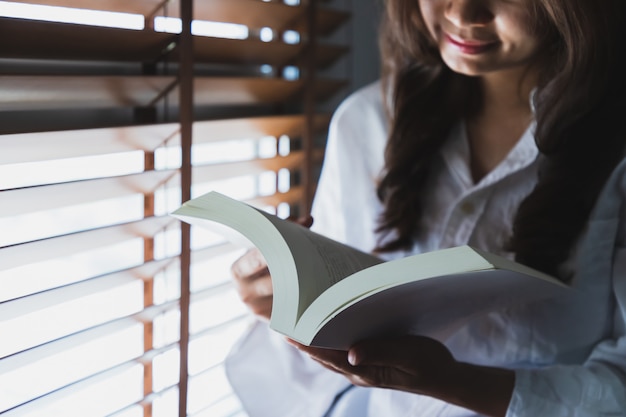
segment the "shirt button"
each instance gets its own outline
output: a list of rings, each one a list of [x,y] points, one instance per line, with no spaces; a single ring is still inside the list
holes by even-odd
[[[474,213],[475,209],[475,205],[468,201],[466,201],[462,203],[460,207],[462,212],[467,215]]]

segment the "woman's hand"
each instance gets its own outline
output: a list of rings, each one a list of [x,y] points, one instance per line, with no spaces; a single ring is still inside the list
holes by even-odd
[[[306,346],[290,341],[294,345],[327,368],[343,374],[355,385],[373,387],[388,388],[422,394],[429,394],[437,390],[442,382],[451,371],[456,362],[446,347],[433,339],[423,337],[411,336],[391,339],[377,339],[358,343],[347,352]]]
[[[348,352],[304,346],[291,340],[288,341],[327,368],[345,375],[354,385],[394,389],[422,395],[428,395],[475,411],[488,416],[505,416],[512,393],[514,384],[514,373],[508,370],[471,365],[457,361],[443,344],[431,338],[416,336],[407,336],[396,338],[371,340],[357,343]]]
[[[273,291],[271,277],[265,260],[259,250],[255,248],[249,250],[232,265],[231,271],[235,284],[236,288],[241,299],[253,313],[262,318],[269,320],[271,315],[273,296]]]
[[[248,251],[233,264],[231,268],[231,272],[239,295],[242,300],[254,314],[264,319],[269,320],[272,312],[273,292],[271,277],[266,262],[264,258],[258,249],[255,248]],[[311,216],[291,220],[305,227],[310,227],[314,221]]]

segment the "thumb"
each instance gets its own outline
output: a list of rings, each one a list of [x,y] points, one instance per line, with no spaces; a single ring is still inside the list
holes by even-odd
[[[396,389],[419,393],[425,392],[438,384],[448,376],[455,362],[453,357],[444,345],[433,339],[419,336],[411,336],[392,339],[387,339],[359,342],[348,351],[348,360],[354,367],[354,373],[358,375],[357,384],[364,381],[365,385]]]
[[[429,362],[433,364],[438,363],[454,361],[453,357],[447,349],[439,342],[431,338],[420,336],[408,336],[399,338],[374,340],[359,342],[350,349],[348,353],[348,361],[354,366],[362,365],[369,366],[380,366],[393,367],[408,371],[415,371],[416,364],[421,363]]]
[[[309,215],[305,215],[305,216],[296,217],[292,216],[288,217],[287,220],[301,225],[302,226],[309,228],[311,227],[314,221],[313,217]]]

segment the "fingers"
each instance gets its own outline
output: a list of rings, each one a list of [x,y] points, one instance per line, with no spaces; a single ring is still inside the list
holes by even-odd
[[[331,349],[319,348],[303,345],[291,339],[287,339],[287,341],[298,349],[308,354],[311,358],[327,368],[339,373],[349,373],[351,366],[348,362],[346,351],[335,350]]]
[[[232,265],[231,269],[237,291],[241,299],[253,313],[265,319],[269,319],[271,315],[273,298],[273,293],[272,282],[270,274],[264,259],[258,249],[252,249],[247,252]]]
[[[369,385],[398,389],[420,393],[432,390],[439,386],[457,363],[452,355],[444,345],[431,338],[416,336],[409,336],[393,339],[368,341],[359,343],[350,349],[349,355],[350,361],[361,374],[362,379]]]
[[[248,280],[256,278],[257,276],[268,275],[269,273],[265,260],[259,250],[255,248],[249,250],[234,263],[231,268],[232,273],[235,279],[240,280]]]
[[[266,275],[244,284],[237,285],[239,296],[246,306],[256,315],[269,320],[271,316],[273,297],[272,284],[270,276]]]
[[[232,264],[231,271],[235,285],[241,299],[249,308],[253,313],[265,319],[270,319],[271,315],[273,299],[273,294],[272,281],[266,261],[259,250],[255,248],[248,251],[236,261]],[[314,219],[310,216],[305,216],[298,218],[288,219],[305,227],[310,227]]]
[[[424,393],[441,384],[441,380],[456,362],[445,346],[434,340],[424,337],[402,337],[404,338],[373,340],[358,343],[347,352],[309,347],[292,342],[297,348],[308,354],[315,360],[327,368],[344,375],[355,385],[397,389],[418,393]]]
[[[348,361],[348,352],[344,351],[306,346],[287,338],[288,342],[303,352],[307,353],[311,358],[325,367],[334,371],[348,375],[353,372],[353,368]]]
[[[309,215],[305,215],[307,216],[295,217],[289,217],[288,220],[294,222],[303,226],[309,228],[312,226],[313,222],[313,217]]]
[[[372,372],[378,371],[378,369],[369,369],[372,367],[356,366],[350,364],[348,358],[348,352],[344,351],[304,346],[292,340],[287,341],[300,350],[306,353],[314,360],[324,367],[337,373],[341,374],[349,380],[352,384],[360,386],[376,386],[371,376]]]
[[[449,350],[439,342],[431,338],[419,336],[408,336],[392,339],[382,339],[366,341],[358,343],[350,349],[349,356],[350,360],[353,365],[367,365],[394,366],[400,369],[412,369],[415,365],[417,358],[429,358],[430,361],[439,365],[455,361]]]

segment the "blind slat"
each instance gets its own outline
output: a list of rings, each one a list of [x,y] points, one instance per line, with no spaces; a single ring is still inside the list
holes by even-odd
[[[305,32],[306,5],[294,6],[285,5],[278,2],[267,2],[256,0],[230,0],[226,2],[218,0],[204,0],[196,2],[195,15],[196,19],[233,23],[240,24],[254,28],[269,27],[279,30],[293,30]],[[317,17],[319,24],[319,34],[326,35],[333,31],[349,17],[349,13],[344,11],[318,8]]]
[[[197,36],[194,40],[195,58],[197,63],[210,63],[255,64],[266,64],[278,66],[297,65],[301,59],[305,44],[286,44],[278,41],[268,42],[257,40],[241,40],[214,38]],[[326,68],[347,52],[347,47],[324,44],[319,44],[317,51],[316,58],[319,69]]]
[[[150,151],[167,143],[174,145],[179,144],[178,136],[179,128],[177,123],[143,126],[136,126],[49,132],[0,135],[0,148],[4,150],[0,154],[0,164],[12,164],[70,158],[126,152],[137,150]]]
[[[266,196],[258,197],[251,199],[246,200],[246,202],[255,206],[277,206],[281,203],[286,203],[294,206],[297,202],[301,201],[304,193],[304,188],[295,186],[297,187],[291,187],[289,191],[281,193],[276,193],[272,195]]]
[[[126,363],[101,373],[79,383],[65,387],[21,406],[3,413],[3,417],[22,417],[26,414],[30,417],[45,417],[55,415],[66,415],[98,417],[104,417],[110,414],[139,401],[143,396],[141,388],[143,380],[143,365],[136,363]],[[105,401],[101,401],[103,393],[107,393]],[[16,397],[9,397],[15,404]]]
[[[11,164],[40,161],[55,159],[107,154],[137,150],[151,151],[162,145],[179,146],[179,124],[170,123],[145,126],[135,126],[50,132],[31,133],[0,135],[0,146],[4,151],[0,153],[0,164]],[[202,143],[268,136],[278,137],[282,135],[299,138],[305,130],[306,118],[301,115],[290,115],[288,116],[276,116],[256,117],[209,121],[196,121],[193,126],[194,144]],[[314,126],[317,132],[327,129],[330,119],[330,114],[321,114],[316,116]]]
[[[68,59],[85,60],[154,62],[163,57],[169,46],[176,42],[177,36],[173,34],[150,31],[98,27],[74,24],[10,18],[2,17],[0,21],[0,34],[4,36],[10,36],[13,41],[3,43],[0,47],[0,56],[7,58]]]
[[[96,249],[133,239],[154,236],[157,232],[177,223],[174,219],[169,216],[151,218],[141,221],[57,237],[3,248],[0,252],[0,271],[4,271],[22,266],[53,259],[66,259],[77,253]],[[1,286],[7,285],[2,282]]]
[[[145,107],[157,102],[162,93],[175,83],[175,78],[165,76],[5,76],[0,76],[0,88],[4,92],[0,99],[0,110],[23,110],[71,108],[101,108],[121,106],[128,107]],[[196,105],[212,106],[237,105],[265,105],[297,99],[305,83],[301,80],[291,81],[282,79],[239,77],[197,77],[194,82]],[[337,80],[319,80],[316,84],[316,93],[319,100],[327,99],[345,85],[345,81]],[[172,103],[177,103],[175,98]]]
[[[0,298],[0,323],[6,321],[47,310],[52,307],[67,303],[101,291],[107,291],[114,288],[126,285],[130,283],[139,282],[137,277],[133,276],[128,270],[123,272],[115,273],[99,278],[43,292],[27,297],[19,298],[14,301],[7,301]],[[0,358],[8,355],[0,353]]]
[[[257,174],[267,171],[277,171],[283,168],[292,169],[301,165],[304,157],[303,153],[297,152],[293,152],[288,156],[229,163],[198,166],[194,168],[193,174],[195,182],[213,181],[226,178]]]
[[[0,195],[0,217],[22,215],[27,213],[43,211],[104,200],[139,194],[151,194],[161,185],[178,177],[178,170],[166,170],[162,171],[150,171],[138,174],[82,181],[3,191]]]
[[[177,35],[147,30],[137,30],[97,27],[73,24],[36,21],[20,19],[0,18],[0,35],[12,38],[12,42],[6,42],[0,45],[0,56],[8,58],[22,58],[84,60],[154,62],[163,59],[174,61],[178,59],[178,51],[175,47],[179,41]],[[200,36],[196,36],[194,42],[194,58],[196,63],[265,64],[282,66],[296,63],[305,48],[305,44],[288,44],[280,42],[264,42],[253,39],[242,40]],[[322,68],[327,67],[347,51],[346,47],[319,44],[317,53],[318,65]]]
[[[88,331],[44,345],[3,360],[0,364],[0,379],[4,379],[4,383],[0,383],[0,390],[7,390],[9,395],[0,395],[0,410],[5,410],[26,401],[33,396],[41,396],[52,390],[57,390],[77,381],[110,368],[124,363],[143,354],[142,331],[141,324],[130,320],[124,320],[111,323],[107,325],[94,328]],[[117,350],[114,355],[102,355],[98,357],[98,351],[104,351],[106,347],[105,343],[119,334],[128,339],[128,343]],[[37,371],[42,375],[52,372],[53,378],[36,378]],[[73,354],[73,366],[67,367],[68,354]],[[59,367],[65,368],[64,373]]]
[[[37,294],[30,297],[5,302],[0,305],[0,311],[5,315],[0,322],[2,334],[15,336],[7,338],[0,348],[0,358],[8,356],[93,327],[140,312],[143,308],[143,289],[142,282],[133,277],[115,275],[104,278],[85,282]],[[25,328],[38,329],[20,337],[14,337]],[[104,308],[111,299],[117,299],[116,303]]]
[[[147,15],[158,9],[163,2],[162,0],[135,0],[131,1],[125,0],[102,0],[85,2],[84,0],[16,0],[11,2],[28,4],[54,6],[103,11],[107,11]],[[172,13],[175,7],[172,7]]]
[[[202,77],[196,77],[194,84],[195,101],[197,105],[236,105],[271,104],[290,101],[299,102],[305,85],[303,80],[290,81],[282,79],[264,78]],[[316,84],[316,95],[319,100],[328,99],[347,83],[343,80],[319,79]]]
[[[98,293],[89,291],[94,289],[127,286],[132,289],[134,284],[148,283],[144,288],[144,292],[150,292],[147,297],[143,297],[135,303],[141,301],[147,309],[136,316],[144,321],[161,312],[161,307],[152,307],[154,303],[161,304],[166,302],[171,298],[171,294],[162,294],[155,300],[154,290],[155,280],[167,279],[167,272],[178,266],[177,258],[173,257],[155,261],[149,261],[138,266],[130,266],[124,270],[116,271],[102,275],[94,274],[89,274],[81,279],[70,279],[66,278],[59,280],[53,279],[53,272],[44,269],[35,276],[30,276],[9,287],[3,284],[3,290],[0,294],[0,309],[3,313],[0,323],[17,317],[20,312],[26,317],[32,318],[34,313],[68,301],[93,295]],[[91,311],[87,308],[74,320],[53,323],[44,331],[49,332],[58,331],[53,324],[57,324],[58,328],[67,329],[74,325],[72,321],[91,320],[98,317],[107,317],[112,318],[113,310],[118,305],[109,303],[108,307],[99,306],[102,311]],[[11,344],[23,343],[22,339],[30,339],[41,336],[35,332],[24,333],[21,338],[8,339]],[[41,324],[41,320],[35,320],[32,326],[24,326],[19,329],[37,329]],[[123,308],[135,309],[138,304],[132,303]],[[0,350],[10,349],[8,341]],[[0,281],[6,281],[3,277]]]
[[[275,116],[261,117],[195,122],[193,128],[194,144],[204,143],[211,141],[222,141],[246,138],[259,138],[265,136],[270,136],[279,137],[282,135],[286,135],[290,137],[301,137],[306,128],[306,118],[302,115],[290,115],[288,116]],[[314,123],[314,127],[318,132],[327,129],[330,119],[330,114],[320,114],[315,117]]]
[[[0,98],[0,110],[23,110],[73,108],[102,108],[119,106],[132,107],[145,107],[156,101],[162,92],[175,83],[175,78],[166,76],[39,76],[17,75],[13,76],[3,75],[0,78],[0,89],[4,92]]]
[[[269,2],[258,0],[203,0],[195,2],[194,18],[202,20],[234,23],[256,28],[269,27],[281,30],[297,30],[304,31],[305,6],[289,6],[275,1]],[[82,0],[20,0],[19,3],[40,4],[45,5],[138,14],[145,16],[162,16],[179,17],[179,0],[168,1],[166,9],[157,7],[163,2],[159,0],[135,0],[131,1],[119,0],[100,0],[96,2],[86,2]],[[349,13],[345,11],[328,9],[321,9],[318,13],[319,29],[321,34],[327,35],[348,19]]]

